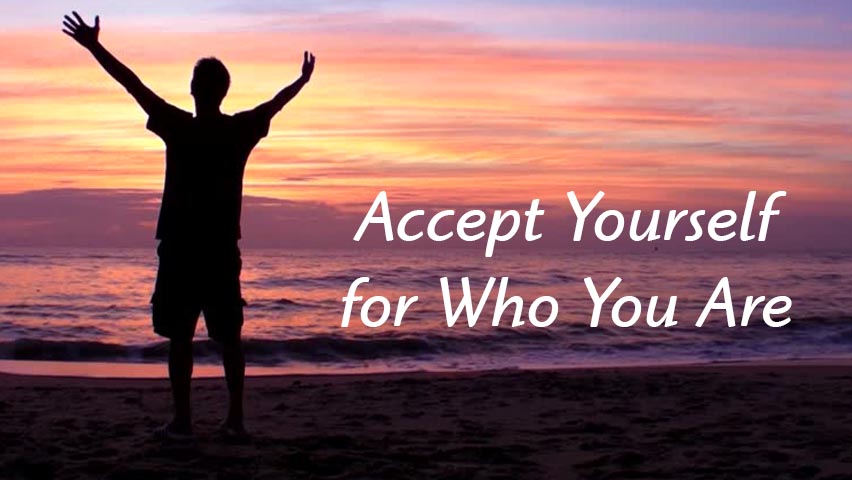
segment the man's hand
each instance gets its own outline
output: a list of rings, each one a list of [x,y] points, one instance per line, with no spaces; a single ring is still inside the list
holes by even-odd
[[[302,76],[305,81],[309,81],[314,70],[315,64],[315,56],[311,53],[305,50],[304,55],[304,59],[302,67]]]
[[[145,111],[150,115],[154,112],[169,105],[146,86],[137,75],[107,50],[98,40],[100,30],[99,17],[95,17],[93,26],[87,25],[76,11],[72,12],[73,18],[66,15],[63,22],[64,27],[62,31],[88,50],[109,75],[122,85]]]
[[[63,33],[71,37],[84,47],[90,50],[98,44],[98,37],[100,29],[99,22],[99,16],[95,16],[94,26],[87,25],[76,11],[72,11],[74,19],[67,15],[64,16],[63,27]],[[311,71],[313,67],[311,64]]]
[[[294,98],[309,81],[313,73],[315,65],[315,55],[305,50],[301,77],[288,86],[279,91],[272,99],[256,107],[253,111],[269,119],[275,115],[288,103]]]

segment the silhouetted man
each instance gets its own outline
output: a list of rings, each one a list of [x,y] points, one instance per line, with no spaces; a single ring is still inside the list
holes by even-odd
[[[162,138],[166,146],[166,165],[165,184],[157,228],[159,267],[152,302],[154,331],[170,339],[169,368],[175,411],[173,420],[157,432],[161,438],[179,440],[192,438],[190,384],[193,366],[192,341],[199,314],[203,312],[209,336],[221,345],[230,402],[222,432],[231,436],[246,436],[243,421],[243,393],[245,362],[241,339],[244,303],[240,289],[241,258],[239,249],[242,182],[246,162],[254,146],[267,135],[271,119],[308,83],[314,69],[315,57],[305,51],[301,77],[270,100],[251,110],[232,115],[222,114],[220,107],[230,85],[229,72],[217,58],[203,58],[196,63],[191,84],[191,92],[195,102],[195,116],[166,102],[144,85],[138,77],[99,43],[99,17],[95,17],[94,26],[89,26],[73,11],[73,17],[64,16],[63,31],[92,53],[101,66],[130,93],[148,115],[147,128]]]

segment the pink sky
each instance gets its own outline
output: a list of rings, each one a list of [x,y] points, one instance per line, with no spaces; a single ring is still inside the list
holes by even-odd
[[[245,194],[363,213],[378,190],[387,189],[397,204],[443,208],[527,204],[531,198],[562,205],[568,189],[591,194],[600,189],[621,208],[707,208],[740,203],[748,190],[788,190],[787,206],[794,215],[849,219],[852,139],[852,50],[776,40],[731,43],[710,38],[692,42],[661,38],[635,40],[624,34],[602,38],[593,25],[630,29],[629,23],[680,22],[701,31],[701,11],[553,8],[552,17],[575,20],[581,33],[570,38],[528,32],[549,16],[545,6],[483,12],[450,7],[436,13],[416,7],[402,12],[360,11],[230,11],[188,18],[168,11],[138,18],[102,16],[102,42],[166,100],[191,111],[188,83],[193,61],[202,56],[217,55],[229,66],[234,82],[224,110],[237,111],[264,101],[297,76],[301,51],[309,48],[319,57],[315,79],[274,122],[271,134],[252,155],[246,177]],[[161,141],[144,129],[145,115],[84,51],[58,31],[63,10],[42,22],[40,11],[25,24],[0,32],[0,138],[5,156],[0,191],[9,206],[29,191],[58,189],[106,189],[156,192],[162,186],[163,156]],[[751,14],[758,29],[849,28],[849,24],[823,26],[819,17],[763,11]],[[703,18],[716,29],[734,28],[744,20],[735,14],[721,10]],[[9,239],[29,227],[9,211],[0,211],[0,227]]]

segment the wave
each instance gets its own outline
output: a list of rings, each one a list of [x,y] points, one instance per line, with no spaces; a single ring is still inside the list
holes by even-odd
[[[361,363],[375,361],[411,360],[428,363],[433,360],[481,356],[512,358],[551,358],[560,363],[570,363],[578,358],[639,356],[661,362],[671,358],[691,358],[699,362],[750,356],[809,355],[848,353],[852,350],[852,316],[801,318],[786,327],[774,329],[756,324],[748,327],[729,328],[723,324],[697,329],[590,328],[581,324],[569,324],[557,329],[511,328],[454,329],[451,333],[420,332],[416,334],[378,333],[372,335],[328,334],[282,339],[251,338],[244,340],[247,359],[255,365],[282,365],[292,362],[325,363]],[[137,345],[129,345],[83,340],[50,340],[35,338],[20,338],[0,343],[0,358],[16,360],[132,362],[162,362],[167,360],[168,346],[166,342]],[[207,339],[195,341],[195,357],[202,363],[219,362],[219,349],[216,343]]]
[[[27,319],[77,319],[89,321],[98,320],[120,320],[130,316],[147,315],[150,310],[147,296],[141,296],[137,298],[138,302],[133,304],[119,303],[120,298],[111,298],[105,295],[88,299],[81,296],[74,297],[70,295],[66,302],[57,302],[49,303],[45,302],[0,304],[0,317]],[[319,304],[302,301],[298,301],[286,298],[270,299],[252,299],[249,303],[248,308],[256,311],[278,313],[319,307]]]
[[[374,360],[403,357],[424,358],[444,353],[459,353],[469,350],[473,342],[459,338],[445,337],[417,338],[412,336],[384,337],[347,337],[328,335],[280,340],[266,339],[244,339],[244,346],[248,360],[257,364],[282,364],[290,361],[311,362],[341,362]],[[125,345],[93,341],[61,340],[46,340],[29,338],[0,343],[0,358],[18,360],[158,362],[168,360],[168,342],[160,342],[143,345]],[[198,360],[218,360],[220,351],[218,345],[210,340],[194,341],[194,353]]]
[[[484,285],[490,277],[510,276],[511,280],[510,284],[516,286],[539,286],[558,285],[578,281],[579,277],[557,270],[545,272],[521,270],[516,267],[505,271],[497,269],[487,270],[481,267],[467,266],[463,268],[443,268],[438,271],[429,268],[397,267],[367,271],[330,272],[318,275],[306,275],[295,277],[274,273],[243,282],[244,286],[259,288],[303,288],[326,289],[331,288],[338,289],[347,287],[356,279],[363,276],[369,277],[372,282],[379,284],[390,284],[414,288],[433,287],[439,286],[441,277],[447,277],[452,284],[456,284],[464,277],[468,277],[476,285]]]

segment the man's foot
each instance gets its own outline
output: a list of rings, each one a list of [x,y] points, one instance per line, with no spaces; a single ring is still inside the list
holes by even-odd
[[[251,441],[251,437],[244,427],[242,423],[237,423],[226,421],[219,427],[218,432],[221,437],[228,442],[239,443],[248,443]]]
[[[195,438],[190,428],[180,427],[173,421],[159,428],[154,431],[154,438],[161,441],[179,443],[191,443]]]

